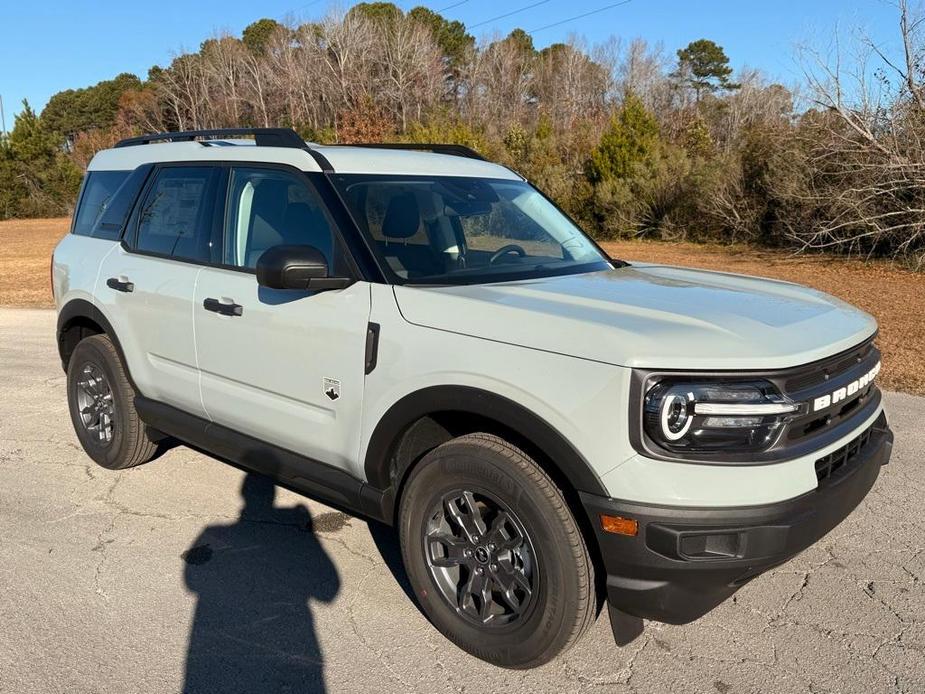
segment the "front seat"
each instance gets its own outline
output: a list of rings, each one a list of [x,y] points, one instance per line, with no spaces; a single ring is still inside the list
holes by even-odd
[[[329,270],[333,272],[333,241],[330,227],[324,215],[318,210],[306,203],[294,203],[289,205],[284,216],[283,225],[283,239],[282,243],[289,244],[310,245],[321,251],[328,263]]]
[[[416,196],[408,191],[391,197],[380,229],[386,241],[380,243],[380,247],[385,258],[392,270],[399,276],[405,278],[441,274],[444,270],[443,266],[436,256],[429,242],[408,243],[408,240],[417,234],[421,226],[421,215]]]
[[[249,231],[245,254],[247,267],[255,267],[257,260],[263,252],[284,242],[284,219],[289,203],[289,182],[282,180],[268,178],[263,180],[255,187],[251,207]]]

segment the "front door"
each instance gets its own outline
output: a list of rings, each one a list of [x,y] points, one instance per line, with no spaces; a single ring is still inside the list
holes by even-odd
[[[259,254],[274,246],[284,244],[313,245],[324,253],[333,274],[349,274],[336,227],[307,176],[293,170],[265,167],[235,167],[231,169],[225,218],[223,267],[204,267],[197,281],[194,306],[197,351],[203,405],[214,422],[313,459],[358,473],[350,467],[358,452],[364,380],[365,345],[370,306],[370,285],[358,281],[346,289],[320,292],[259,288],[254,271]]]

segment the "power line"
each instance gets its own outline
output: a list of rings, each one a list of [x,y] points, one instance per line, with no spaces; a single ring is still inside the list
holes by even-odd
[[[461,0],[452,4],[436,11],[438,14],[454,8],[466,3],[470,0]]]
[[[531,30],[525,33],[531,34],[551,28],[579,19],[593,15],[619,6],[627,4],[633,0],[621,0],[621,1],[581,14],[559,21]]]
[[[314,5],[318,4],[322,0],[312,0],[312,1],[277,16],[278,19],[282,19],[288,17],[296,17],[305,10]]]
[[[296,11],[300,11],[308,8],[321,2],[321,0],[311,0],[313,1],[307,3],[296,10]]]
[[[500,15],[478,23],[470,25],[466,28],[471,29],[508,17],[547,3],[551,0],[540,0],[540,1],[513,11]]]

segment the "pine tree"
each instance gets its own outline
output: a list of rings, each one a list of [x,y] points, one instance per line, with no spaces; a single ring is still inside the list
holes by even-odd
[[[659,141],[659,128],[654,116],[648,112],[642,102],[635,96],[629,95],[624,101],[621,109],[612,116],[608,127],[601,138],[599,145],[592,151],[588,167],[588,177],[592,183],[615,179],[628,178],[632,176],[637,165],[651,159],[657,149]]]
[[[694,89],[698,103],[705,92],[711,93],[721,90],[736,90],[740,85],[733,83],[729,79],[733,71],[729,64],[729,60],[721,46],[708,39],[700,39],[690,43],[687,47],[677,51],[678,61],[678,68],[674,76],[681,81]]]
[[[275,33],[283,27],[280,23],[273,19],[263,18],[252,23],[245,28],[242,33],[242,41],[247,48],[253,53],[259,55],[264,55],[271,39]]]
[[[0,203],[5,209],[0,210],[0,214],[11,216],[59,215],[68,213],[75,197],[80,183],[81,172],[63,152],[61,137],[47,128],[25,99],[22,112],[16,116],[14,127],[2,154],[4,160],[0,177],[11,179],[12,188]]]

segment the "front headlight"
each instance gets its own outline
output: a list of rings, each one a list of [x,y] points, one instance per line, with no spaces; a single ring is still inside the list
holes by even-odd
[[[762,451],[774,445],[788,417],[799,410],[799,405],[783,397],[772,383],[763,380],[719,382],[701,381],[693,379],[666,378],[650,385],[644,396],[643,411],[643,423],[646,435],[657,445],[672,452],[710,452],[715,451],[748,452]]]

